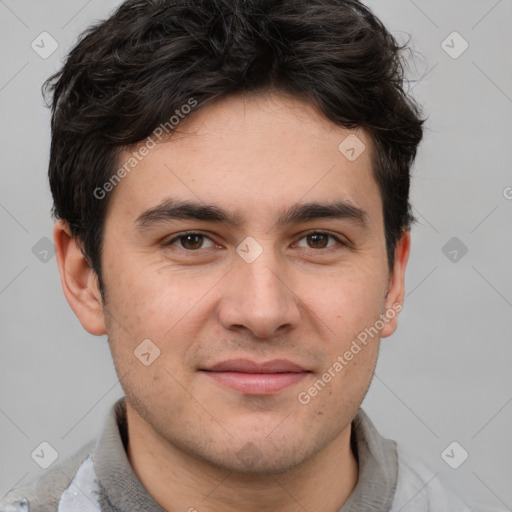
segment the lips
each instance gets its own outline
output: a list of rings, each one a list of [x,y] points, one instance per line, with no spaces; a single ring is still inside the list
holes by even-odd
[[[236,372],[256,374],[285,373],[294,373],[307,371],[299,365],[284,359],[276,359],[261,363],[257,363],[253,361],[245,359],[231,359],[233,360],[222,361],[206,369],[207,371],[220,372]]]
[[[221,385],[249,395],[268,395],[277,393],[285,388],[297,383],[307,376],[310,372],[299,365],[288,360],[277,359],[260,363],[246,359],[233,359],[220,362],[212,366],[202,370],[206,376]]]

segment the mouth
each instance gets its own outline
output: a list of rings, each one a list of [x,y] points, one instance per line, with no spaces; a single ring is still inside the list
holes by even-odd
[[[245,359],[233,359],[218,363],[208,368],[199,370],[209,378],[221,385],[248,395],[270,395],[278,392],[301,381],[312,372],[297,364],[282,358],[260,363]]]

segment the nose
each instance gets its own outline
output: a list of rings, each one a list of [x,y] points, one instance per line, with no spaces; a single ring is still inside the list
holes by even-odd
[[[227,277],[220,305],[219,315],[220,321],[225,329],[233,331],[247,329],[257,338],[271,338],[294,328],[299,324],[301,316],[299,306],[300,300],[295,292],[284,262],[279,262],[272,250],[268,248],[251,264],[240,258],[235,259],[234,267]]]

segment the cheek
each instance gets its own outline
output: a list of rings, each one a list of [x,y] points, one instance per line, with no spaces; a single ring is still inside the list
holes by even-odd
[[[146,262],[144,256],[121,259],[105,273],[105,279],[108,303],[111,311],[119,320],[123,320],[123,327],[130,331],[138,332],[148,337],[160,337],[187,313],[207,290],[207,282],[200,283],[192,278],[188,278],[168,268],[163,268],[160,261],[158,265]]]
[[[347,265],[335,272],[313,275],[301,274],[297,282],[298,295],[305,305],[309,307],[330,331],[332,335],[346,341],[353,338],[362,330],[373,325],[378,318],[384,305],[386,286],[385,273],[379,269],[368,266]]]
[[[156,265],[145,262],[141,259],[128,261],[118,260],[115,267],[111,266],[105,275],[107,305],[105,309],[108,325],[107,329],[114,357],[122,368],[141,371],[140,362],[134,357],[134,353],[144,340],[151,340],[160,352],[157,359],[147,368],[155,368],[164,363],[169,372],[180,372],[191,346],[196,344],[199,332],[211,313],[211,305],[208,300],[223,274],[218,272],[195,274],[188,268],[186,273],[166,266],[160,262]]]

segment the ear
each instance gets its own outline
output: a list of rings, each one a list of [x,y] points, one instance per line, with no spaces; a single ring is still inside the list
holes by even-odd
[[[104,335],[106,331],[101,295],[99,289],[99,283],[96,275],[87,259],[83,255],[76,240],[72,235],[69,226],[66,222],[60,220],[55,223],[54,230],[54,237],[56,248],[56,254],[63,291],[68,302],[84,328],[93,335]]]
[[[396,245],[394,256],[394,266],[390,273],[388,284],[388,290],[385,299],[385,313],[386,317],[385,324],[381,332],[381,338],[387,337],[394,333],[397,328],[398,322],[398,316],[403,306],[405,295],[405,273],[410,251],[410,230],[406,230]]]

